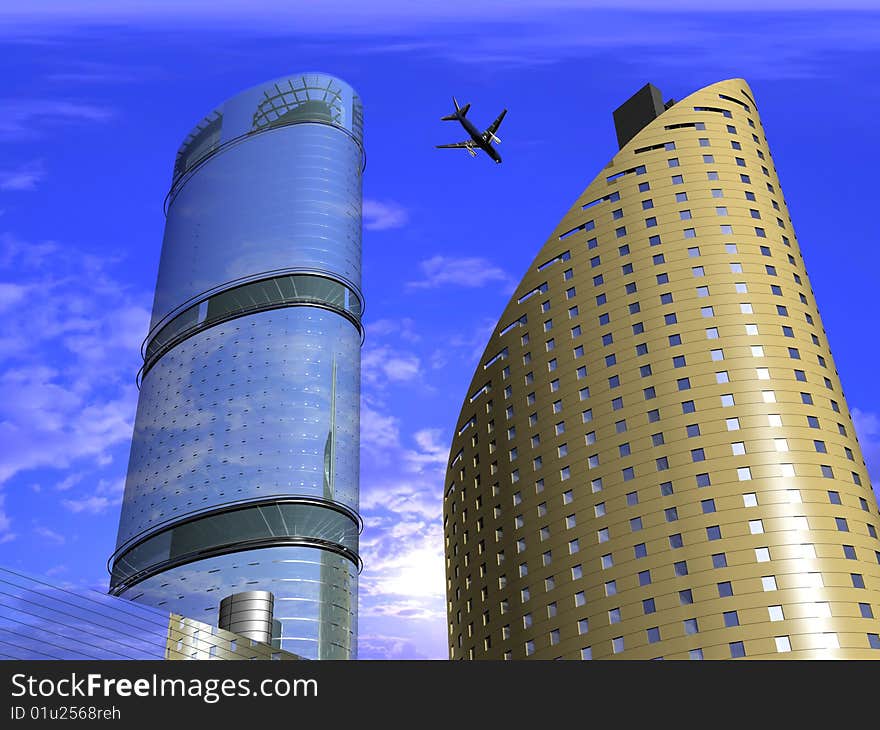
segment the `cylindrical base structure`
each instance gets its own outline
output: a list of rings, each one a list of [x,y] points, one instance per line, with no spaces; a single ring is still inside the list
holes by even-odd
[[[229,595],[221,601],[217,627],[233,632],[262,643],[270,643],[272,638],[274,601],[273,593],[266,591],[248,591]]]

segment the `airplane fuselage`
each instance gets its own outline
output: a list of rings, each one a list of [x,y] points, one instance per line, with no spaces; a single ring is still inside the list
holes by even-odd
[[[497,163],[501,163],[501,158],[497,151],[491,144],[491,139],[484,139],[483,134],[468,120],[466,116],[458,115],[458,120],[474,142],[484,151]]]

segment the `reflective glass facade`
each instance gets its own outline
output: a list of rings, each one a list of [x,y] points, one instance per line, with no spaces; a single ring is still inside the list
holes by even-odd
[[[86,589],[56,586],[43,579],[0,567],[0,659],[39,660],[163,660],[211,659],[224,660],[261,659],[295,660],[301,658],[291,653],[280,651],[275,647],[193,619]]]
[[[358,549],[359,402],[362,295],[360,291],[361,238],[362,106],[350,86],[325,74],[306,73],[262,84],[237,95],[207,116],[184,141],[175,163],[150,331],[144,343],[145,361],[116,551],[112,559],[112,593],[215,623],[220,600],[236,591],[272,591],[282,647],[308,658],[355,658]]]

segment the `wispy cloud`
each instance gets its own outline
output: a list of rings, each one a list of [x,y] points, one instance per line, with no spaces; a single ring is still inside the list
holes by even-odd
[[[497,324],[497,320],[488,318],[481,321],[470,334],[466,334],[461,331],[457,331],[445,342],[443,347],[434,349],[427,358],[427,364],[433,370],[445,368],[451,360],[464,358],[465,362],[472,363],[474,367],[485,350],[488,341]],[[474,369],[465,367],[465,371]]]
[[[358,638],[359,658],[363,659],[386,660],[409,659],[446,659],[446,656],[426,656],[421,648],[425,637],[422,633],[418,637],[375,633],[371,632],[367,634],[360,634]],[[399,622],[390,622],[389,629],[395,630],[395,623],[399,629]]]
[[[880,490],[880,414],[868,411],[864,411],[858,408],[852,408],[852,415],[853,423],[872,483],[876,491]]]
[[[371,540],[371,536],[366,532],[362,549],[365,559],[365,571],[360,591],[367,596],[382,597],[382,601],[367,601],[367,610],[380,615],[399,615],[402,610],[412,615],[416,608],[423,618],[431,618],[444,613],[441,594],[444,583],[444,559],[439,524],[431,528],[425,522],[397,520],[385,529],[377,539]]]
[[[0,99],[0,141],[15,141],[38,137],[50,128],[77,123],[101,123],[110,120],[114,115],[113,110],[95,105],[69,101],[49,99],[8,99]]]
[[[38,3],[6,3],[0,10],[0,16],[24,25],[33,24],[60,27],[79,24],[98,25],[115,25],[123,21],[162,25],[176,22],[186,26],[197,24],[201,27],[228,27],[234,23],[243,28],[259,27],[278,33],[279,21],[297,18],[303,26],[315,31],[375,33],[378,26],[392,33],[408,28],[453,23],[471,24],[476,21],[491,21],[501,17],[523,20],[566,11],[618,10],[669,13],[700,11],[713,14],[729,12],[877,10],[874,0],[718,0],[710,4],[695,0],[667,0],[663,4],[650,0],[480,0],[447,0],[441,3],[413,3],[408,0],[375,0],[367,5],[344,0],[327,0],[313,4],[292,4],[283,0],[256,0],[252,2],[229,2],[218,5],[214,0],[189,0],[185,4],[175,0],[154,0],[149,3],[120,3],[116,0],[93,0],[87,3],[72,3],[67,0],[42,0]],[[408,40],[400,39],[396,43],[409,44]]]
[[[45,541],[58,546],[65,544],[66,540],[65,536],[45,526],[39,525],[34,528],[33,532]]]
[[[361,447],[371,452],[374,458],[381,459],[387,463],[392,451],[399,447],[400,431],[399,420],[390,414],[383,413],[371,405],[368,397],[363,397],[360,412],[360,435]]]
[[[366,524],[359,547],[365,566],[359,582],[360,623],[359,652],[360,658],[446,658],[444,578],[441,505],[443,474],[449,450],[443,429],[430,423],[431,413],[394,413],[390,401],[398,400],[402,387],[388,388],[388,384],[425,386],[421,381],[421,358],[407,347],[418,346],[417,322],[378,320],[370,332],[375,344],[364,354],[362,371],[363,383],[361,402],[361,485],[360,510]]]
[[[362,357],[362,379],[365,383],[373,385],[383,385],[390,382],[398,383],[415,380],[419,376],[421,369],[421,359],[413,353],[400,350],[387,345],[377,345],[365,348]]]
[[[45,77],[47,81],[69,84],[97,84],[132,83],[157,75],[157,69],[141,66],[133,67],[83,60],[74,60],[67,58],[64,62],[61,70],[49,73]]]
[[[0,191],[32,191],[37,188],[37,184],[45,178],[46,174],[44,164],[39,160],[28,162],[13,170],[0,170]]]
[[[361,540],[361,553],[365,563],[359,586],[361,625],[368,640],[361,642],[361,656],[366,653],[374,658],[418,658],[446,658],[445,633],[444,561],[441,516],[442,478],[432,473],[418,474],[409,479],[395,479],[393,461],[387,479],[362,485],[361,511],[365,519],[365,528]],[[392,453],[392,459],[399,458],[409,449]],[[410,466],[420,461],[409,455]],[[429,451],[425,455],[429,463],[433,456]]]
[[[346,38],[344,52],[416,54],[484,67],[481,72],[508,71],[589,56],[608,50],[636,53],[646,69],[655,66],[697,69],[707,77],[744,75],[750,78],[776,79],[812,77],[823,73],[828,53],[877,50],[880,39],[880,17],[875,0],[721,0],[708,4],[700,0],[496,0],[450,0],[440,3],[413,3],[408,0],[377,0],[368,4],[331,0],[305,5],[282,0],[218,3],[213,0],[160,0],[135,4],[104,0],[76,4],[65,0],[42,0],[38,3],[10,3],[0,6],[0,36],[32,42],[102,26],[136,25],[143,30],[161,31],[171,28],[203,33],[259,34],[298,38],[304,47]],[[75,69],[64,72],[72,82],[100,79],[113,73]],[[774,33],[762,33],[760,43],[755,42],[755,29],[765,29],[772,22]]]
[[[404,465],[408,470],[420,473],[433,472],[442,479],[448,459],[450,446],[447,440],[447,434],[444,430],[435,428],[427,428],[415,432],[413,438],[415,445],[415,449],[408,449],[403,452]]]
[[[362,204],[363,225],[368,230],[374,230],[378,231],[399,228],[405,225],[408,219],[407,212],[397,203],[366,198]]]
[[[0,313],[20,303],[26,297],[29,288],[26,286],[10,282],[0,282]]]
[[[133,293],[111,275],[112,261],[52,243],[29,243],[4,233],[0,238],[0,306],[5,322],[0,337],[0,443],[4,443],[0,471],[0,486],[19,473],[40,467],[66,468],[78,461],[91,468],[105,466],[112,458],[112,448],[130,440],[137,393],[133,380],[138,366],[138,345],[148,326],[149,314],[145,293]],[[82,478],[82,468],[61,478],[57,487],[67,491],[72,502],[82,498],[74,488]],[[95,496],[105,499],[116,497],[109,488]],[[99,500],[84,504],[84,509],[99,509]],[[16,306],[28,296],[29,307]]]
[[[56,491],[66,491],[82,481],[85,475],[85,472],[74,472],[68,474],[59,482],[55,486]]]
[[[364,323],[368,337],[394,335],[398,338],[407,342],[413,343],[422,340],[415,322],[412,318],[405,317],[400,319],[382,319]]]
[[[92,496],[74,500],[63,500],[64,506],[74,513],[79,513],[84,512],[94,514],[100,514],[114,503],[105,497],[92,495]]]
[[[6,543],[15,539],[16,535],[12,530],[12,521],[4,509],[5,495],[0,494],[0,544]]]
[[[124,491],[125,478],[120,478],[115,480],[103,479],[99,480],[93,492],[76,498],[62,500],[62,504],[73,513],[101,514],[111,506],[116,506],[121,502]]]
[[[406,283],[406,287],[414,289],[429,288],[434,288],[442,286],[481,287],[491,283],[510,284],[513,280],[509,274],[486,259],[477,257],[450,257],[438,255],[418,263],[424,278]]]
[[[363,485],[360,504],[365,513],[381,509],[386,510],[399,516],[404,515],[407,520],[418,518],[428,521],[439,521],[442,508],[442,480],[434,477],[429,485],[421,484],[418,478],[391,475],[386,479],[373,483],[368,482]]]
[[[438,341],[447,360],[477,359],[496,323],[480,317],[467,335],[463,320],[431,329],[419,315],[418,319],[381,318],[367,325],[367,344],[362,357],[360,510],[365,523],[359,549],[365,565],[359,581],[360,625],[360,658],[422,658],[445,659],[448,655],[442,513],[442,500],[454,415],[445,414],[447,394],[432,392],[433,369],[439,366]],[[507,273],[482,258],[446,258],[437,256],[422,262],[420,286],[492,286],[504,288],[514,283]],[[411,401],[417,393],[425,405],[413,407]],[[453,393],[456,400],[464,393]]]

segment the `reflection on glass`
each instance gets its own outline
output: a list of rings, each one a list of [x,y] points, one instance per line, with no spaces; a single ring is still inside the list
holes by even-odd
[[[238,590],[266,590],[274,594],[280,644],[309,657],[352,658],[356,655],[356,626],[361,314],[362,109],[360,100],[347,83],[324,74],[305,73],[261,84],[230,98],[199,123],[180,148],[166,205],[167,218],[117,543],[118,555],[113,571],[114,589],[125,597],[214,623],[220,600]]]

